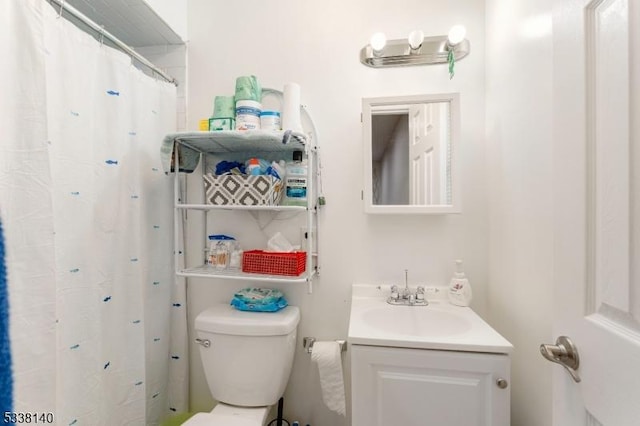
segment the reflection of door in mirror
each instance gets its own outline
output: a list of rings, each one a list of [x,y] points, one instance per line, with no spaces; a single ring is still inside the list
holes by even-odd
[[[372,115],[372,177],[373,205],[426,205],[451,204],[450,175],[449,112],[447,102],[398,106],[391,110],[376,110]]]
[[[450,204],[450,176],[449,157],[450,153],[449,140],[448,103],[429,103],[410,106],[409,111],[410,118],[409,123],[409,162],[410,166],[409,183],[410,204],[415,205]]]

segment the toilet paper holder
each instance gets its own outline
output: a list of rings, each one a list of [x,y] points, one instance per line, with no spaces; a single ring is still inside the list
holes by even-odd
[[[313,337],[303,337],[303,347],[308,354],[312,354],[312,348],[317,338]],[[339,345],[341,353],[342,352],[346,352],[347,348],[347,343],[345,340],[336,340],[336,341]]]

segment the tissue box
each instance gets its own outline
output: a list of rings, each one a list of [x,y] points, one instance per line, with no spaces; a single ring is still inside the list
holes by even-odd
[[[282,197],[283,189],[283,185],[281,180],[269,175],[250,176],[244,175],[226,175],[218,176],[210,174],[205,174],[204,179],[206,203],[214,205],[278,205]]]
[[[235,130],[235,118],[210,118],[209,122],[208,131],[212,131]]]

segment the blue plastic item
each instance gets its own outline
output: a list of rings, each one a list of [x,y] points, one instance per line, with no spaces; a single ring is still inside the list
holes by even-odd
[[[287,301],[284,299],[280,299],[277,301],[269,303],[253,303],[240,300],[234,297],[230,304],[235,308],[242,311],[265,312],[276,312],[282,309],[288,305]]]
[[[253,288],[249,287],[241,290],[235,293],[231,303],[235,308],[244,311],[267,312],[275,312],[287,306],[288,304],[282,292],[276,289],[262,288]]]
[[[266,169],[265,173],[266,175],[270,175],[275,177],[275,178],[280,180],[282,179],[280,175],[278,173],[276,169],[271,166],[270,166]]]
[[[215,175],[219,176],[221,175],[234,174],[233,171],[235,168],[241,174],[245,174],[245,166],[243,163],[235,161],[228,161],[224,160],[216,163]]]
[[[235,240],[235,238],[222,234],[211,234],[213,235],[209,235],[208,238],[211,241],[217,240],[215,241],[222,240]]]
[[[271,166],[271,162],[267,160],[261,158],[257,158],[253,157],[245,161],[244,165],[246,172],[246,174],[253,174],[249,172],[249,170],[251,162],[254,158],[257,160],[257,165],[259,165],[259,173],[257,174],[262,175],[267,174],[267,169]]]

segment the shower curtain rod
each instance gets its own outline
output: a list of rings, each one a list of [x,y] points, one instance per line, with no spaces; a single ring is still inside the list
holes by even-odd
[[[158,75],[168,82],[178,86],[177,80],[161,70],[126,44],[104,29],[104,27],[99,25],[72,6],[68,4],[63,0],[48,0],[52,5],[54,4],[60,8],[60,15],[62,15],[62,11],[63,9],[70,14],[84,23],[103,37],[108,39],[124,52],[150,69],[154,73]]]

